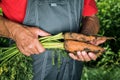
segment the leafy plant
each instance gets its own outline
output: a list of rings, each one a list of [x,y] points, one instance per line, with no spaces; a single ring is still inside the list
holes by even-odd
[[[98,16],[100,20],[100,24],[101,26],[99,34],[101,35],[108,36],[112,36],[116,38],[116,41],[110,41],[103,45],[102,45],[106,50],[106,52],[100,57],[95,61],[88,62],[84,65],[88,67],[86,67],[84,68],[82,80],[119,80],[120,78],[119,73],[120,75],[120,68],[119,70],[120,60],[120,17],[119,19],[120,11],[120,0],[96,0],[99,12],[98,11]],[[31,66],[32,61],[30,57],[27,57],[23,55],[20,55],[20,56],[12,58],[12,61],[7,64],[4,64],[3,67],[0,67],[0,80],[32,80],[32,64]],[[9,39],[0,38],[0,46],[8,46],[9,42]],[[1,48],[0,51],[1,53]],[[1,55],[0,58],[2,57]]]
[[[98,10],[98,14],[97,14],[100,20],[100,25],[101,25],[99,34],[103,36],[103,35],[106,36],[112,36],[116,38],[116,41],[110,40],[112,41],[109,41],[103,45],[102,45],[106,50],[106,51],[102,56],[97,59],[97,61],[93,61],[85,64],[87,65],[85,66],[91,66],[91,67],[95,66],[99,67],[103,66],[104,67],[108,67],[108,70],[110,66],[116,66],[114,65],[118,66],[120,63],[120,17],[119,19],[120,11],[120,0],[96,0],[97,2]]]
[[[120,78],[119,73],[120,75],[120,71],[119,67],[113,66],[114,67],[110,67],[112,68],[110,69],[105,70],[107,69],[103,67],[91,67],[93,68],[89,67],[84,67],[83,73],[84,73],[82,76],[82,80],[119,80]]]

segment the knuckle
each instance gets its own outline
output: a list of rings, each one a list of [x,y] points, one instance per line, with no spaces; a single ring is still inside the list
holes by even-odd
[[[29,50],[30,49],[33,49],[33,45],[28,45]]]

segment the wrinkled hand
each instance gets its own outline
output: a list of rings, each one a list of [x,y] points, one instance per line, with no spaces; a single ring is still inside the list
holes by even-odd
[[[69,55],[72,59],[80,61],[86,61],[87,62],[92,60],[96,60],[98,56],[94,53],[92,52],[88,52],[88,53],[85,51],[78,51],[77,54],[69,53]],[[88,42],[94,45],[98,45],[104,43],[104,42],[98,39],[90,42]]]
[[[42,45],[39,41],[38,38],[38,36],[46,36],[50,35],[50,34],[38,28],[34,27],[30,27],[24,26],[25,27],[21,26],[23,27],[16,31],[16,32],[14,36],[14,39],[18,48],[20,51],[20,53],[21,51],[24,55],[29,56],[33,54],[37,54],[41,53],[45,51],[45,47],[44,49]]]

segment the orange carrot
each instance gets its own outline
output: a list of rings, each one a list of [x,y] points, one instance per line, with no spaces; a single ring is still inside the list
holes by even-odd
[[[75,33],[65,33],[64,35],[64,39],[67,40],[73,40],[82,41],[86,42],[91,41],[97,38],[94,36],[88,36],[83,34]]]
[[[96,41],[100,41],[102,43],[107,42],[105,41],[112,39],[116,39],[112,37],[98,36],[88,35],[90,36],[78,33],[65,33],[64,35],[64,39],[67,40],[74,40],[84,42]]]
[[[105,50],[105,49],[98,46],[87,43],[83,42],[70,40],[66,40],[64,43],[64,48],[65,46],[66,51],[76,54],[77,51],[81,51],[92,52],[96,54],[98,56],[100,56]]]

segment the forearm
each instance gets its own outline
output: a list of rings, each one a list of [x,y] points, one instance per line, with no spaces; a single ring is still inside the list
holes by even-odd
[[[93,15],[94,16],[84,16],[82,20],[82,24],[81,33],[88,35],[96,35],[99,31],[99,20],[97,16]]]
[[[16,23],[4,18],[5,17],[0,16],[0,36],[7,37],[8,38],[12,38],[12,40],[15,35],[16,31],[20,28],[21,28],[21,25],[17,23]]]

